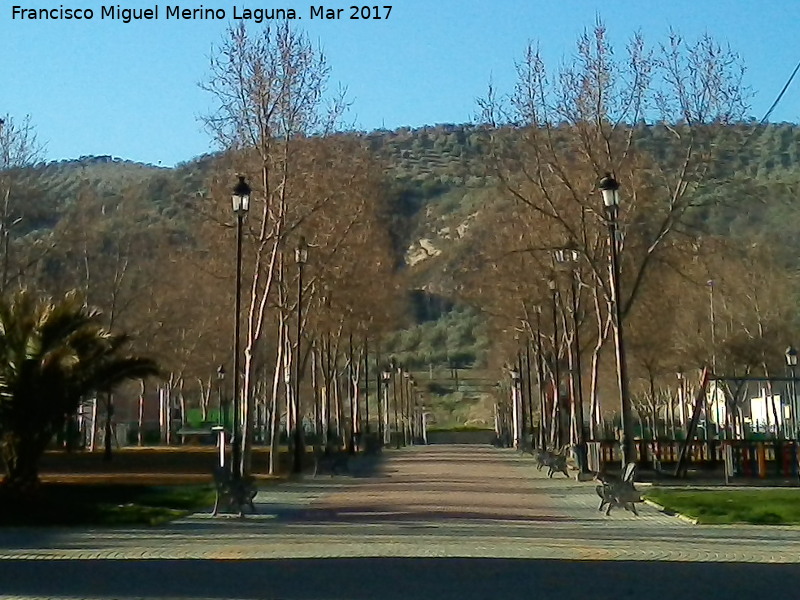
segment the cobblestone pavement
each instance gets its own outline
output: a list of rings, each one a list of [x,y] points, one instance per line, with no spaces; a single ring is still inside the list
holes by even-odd
[[[0,600],[6,592],[46,597],[227,597],[239,591],[241,597],[308,598],[415,598],[438,590],[436,598],[491,598],[506,586],[510,595],[525,581],[569,599],[592,587],[594,597],[640,597],[644,585],[651,600],[656,582],[665,590],[679,590],[682,584],[713,598],[723,588],[739,593],[751,588],[758,594],[800,573],[800,529],[791,527],[697,526],[640,504],[640,517],[619,509],[606,516],[598,510],[594,482],[577,482],[558,474],[551,479],[536,469],[532,458],[506,450],[477,446],[429,446],[387,451],[378,470],[356,469],[352,476],[308,478],[264,489],[256,498],[258,514],[242,519],[199,514],[159,528],[100,530],[1,530],[0,540]]]

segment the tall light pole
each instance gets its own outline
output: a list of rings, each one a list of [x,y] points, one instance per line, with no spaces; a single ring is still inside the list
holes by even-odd
[[[394,424],[395,446],[398,450],[400,446],[399,417],[398,410],[397,377],[401,375],[401,368],[392,358],[390,361],[390,368],[392,372],[392,391],[394,414]]]
[[[582,386],[582,372],[578,308],[579,292],[578,288],[579,276],[578,262],[580,257],[578,251],[571,249],[565,249],[557,251],[556,260],[567,267],[570,278],[570,308],[573,331],[571,356],[573,361],[570,378],[573,395],[573,404],[578,462],[581,472],[588,472],[587,458],[584,431],[584,418]]]
[[[381,418],[379,417],[381,438],[384,445],[389,446],[391,439],[390,433],[391,433],[389,422],[389,384],[392,378],[392,372],[389,370],[384,370],[381,374],[381,379],[383,386],[383,398],[382,402],[383,406]]]
[[[413,377],[409,373],[408,382],[407,411],[408,431],[409,445],[414,445],[416,428],[415,422],[416,408],[416,382]]]
[[[223,396],[223,384],[225,376],[225,369],[223,364],[220,364],[217,369],[218,391],[218,425],[222,426],[224,427],[226,423]]]
[[[789,346],[785,352],[786,363],[790,370],[791,378],[791,397],[790,408],[794,439],[797,440],[798,436],[798,424],[797,420],[798,416],[797,405],[796,376],[796,369],[798,362],[798,352],[793,346]]]
[[[232,192],[232,208],[236,216],[237,228],[236,255],[236,273],[235,296],[233,371],[233,405],[232,428],[232,469],[231,474],[233,479],[240,479],[242,474],[241,455],[241,409],[240,386],[240,328],[241,294],[242,248],[242,239],[243,221],[249,209],[251,190],[244,177],[240,174],[239,179]]]
[[[628,463],[636,461],[633,433],[633,425],[624,342],[620,287],[619,254],[620,235],[618,223],[619,213],[619,184],[609,172],[600,181],[598,186],[601,191],[606,214],[609,231],[609,239],[610,257],[609,264],[613,325],[617,364],[617,372],[621,406],[622,428],[622,468]]]
[[[305,447],[303,437],[303,429],[300,400],[301,360],[302,305],[303,283],[303,270],[308,258],[308,251],[305,238],[301,236],[295,251],[295,261],[298,267],[297,310],[296,348],[295,353],[295,370],[294,411],[295,415],[294,426],[294,450],[293,473],[302,473],[303,460],[305,453]]]
[[[407,370],[403,369],[401,383],[401,412],[400,414],[403,433],[402,436],[403,442],[403,446],[409,445],[408,434],[408,417],[409,395],[409,378],[410,374]]]
[[[511,381],[512,425],[513,431],[512,440],[512,444],[515,450],[520,450],[520,411],[519,402],[520,372],[515,368],[509,368],[509,373]]]

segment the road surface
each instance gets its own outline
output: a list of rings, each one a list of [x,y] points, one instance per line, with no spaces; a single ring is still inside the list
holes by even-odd
[[[552,480],[536,469],[533,459],[509,450],[478,446],[421,446],[386,452],[376,470],[363,463],[351,476],[307,478],[271,487],[256,496],[258,515],[241,519],[200,514],[165,526],[143,529],[1,530],[0,539],[0,598],[254,598],[340,600],[551,598],[556,599],[758,598],[773,594],[794,598],[800,569],[800,529],[792,527],[696,526],[643,505],[639,516],[617,509],[609,517],[598,511],[593,482],[577,482],[558,474]]]

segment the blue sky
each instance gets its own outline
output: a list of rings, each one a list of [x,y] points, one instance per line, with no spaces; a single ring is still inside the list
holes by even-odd
[[[538,42],[550,67],[571,56],[576,37],[601,16],[619,52],[634,31],[641,31],[651,45],[664,40],[670,26],[689,39],[707,32],[740,53],[747,68],[746,82],[754,91],[752,117],[761,118],[800,59],[797,26],[800,21],[799,0],[670,0],[603,0],[380,0],[394,6],[388,21],[310,21],[308,0],[185,0],[180,7],[224,8],[230,17],[234,6],[254,8],[295,8],[304,19],[295,23],[323,48],[332,69],[332,84],[346,86],[352,107],[347,118],[361,130],[469,122],[476,113],[476,98],[484,96],[490,78],[501,91],[512,90],[515,64],[529,39]],[[216,149],[197,119],[211,107],[211,98],[196,85],[205,77],[212,47],[221,41],[226,21],[167,21],[162,16],[169,1],[122,0],[120,7],[161,7],[161,20],[125,24],[98,18],[103,0],[1,0],[0,15],[0,114],[30,115],[41,141],[46,142],[46,158],[56,160],[90,154],[107,154],[155,164],[172,165]],[[20,21],[11,19],[13,5],[31,8],[62,6],[66,9],[93,8],[96,16],[92,21]],[[773,121],[800,121],[800,76],[771,117]],[[352,1],[323,6],[348,9]]]

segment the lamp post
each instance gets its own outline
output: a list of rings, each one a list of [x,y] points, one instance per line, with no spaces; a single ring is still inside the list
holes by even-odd
[[[411,446],[415,444],[416,424],[415,426],[416,404],[416,390],[415,392],[416,383],[413,377],[409,373],[408,382],[407,409],[407,418],[408,442]]]
[[[397,379],[397,375],[400,375],[401,371],[401,367],[392,359],[390,362],[392,372],[392,376],[391,380],[392,384],[392,391],[394,414],[394,424],[395,446],[398,450],[400,446],[399,417],[398,410]]]
[[[798,362],[798,352],[793,346],[789,346],[785,352],[786,363],[790,370],[791,376],[791,399],[790,408],[793,427],[793,435],[796,441],[798,437],[798,429],[797,416],[798,418],[797,403],[796,376],[796,369]]]
[[[293,473],[302,473],[303,460],[305,453],[305,447],[303,437],[302,420],[300,399],[301,361],[302,304],[303,284],[303,270],[308,258],[308,251],[305,239],[302,235],[295,250],[295,261],[298,267],[297,310],[297,320],[295,362],[294,417],[294,450]]]
[[[389,384],[392,378],[392,373],[388,370],[384,370],[381,374],[383,389],[383,404],[382,419],[380,419],[381,437],[383,444],[388,446],[391,440],[390,436],[389,415]]]
[[[514,449],[520,450],[520,418],[519,395],[520,372],[516,368],[511,368],[509,372],[511,380],[511,392],[512,414],[512,424],[513,432],[512,441]]]
[[[217,373],[218,386],[218,425],[222,426],[224,427],[226,423],[223,396],[223,386],[225,375],[225,369],[223,364],[220,364],[217,368],[216,375]]]
[[[580,345],[578,307],[578,286],[579,274],[578,267],[579,253],[575,250],[565,249],[557,251],[556,260],[567,267],[570,277],[570,311],[572,315],[572,323],[573,331],[571,356],[573,361],[570,379],[573,396],[573,404],[577,452],[580,472],[588,473],[587,458],[584,431],[584,414],[583,405],[581,351]]]
[[[628,463],[636,460],[633,435],[633,426],[624,343],[620,286],[619,257],[618,259],[620,236],[618,225],[619,211],[619,184],[610,173],[606,173],[599,183],[605,209],[609,231],[609,237],[610,259],[609,264],[613,325],[617,364],[617,372],[621,406],[622,428],[622,468]]]
[[[409,372],[404,369],[402,372],[401,387],[401,418],[403,446],[409,445],[408,434],[408,417],[409,395]]]
[[[234,320],[233,387],[232,441],[232,479],[238,479],[242,476],[241,466],[241,433],[240,420],[241,416],[240,379],[240,326],[241,292],[242,250],[242,239],[243,221],[249,209],[251,189],[245,180],[245,177],[240,175],[239,179],[232,192],[232,208],[236,216],[237,224],[236,259],[235,309]]]

